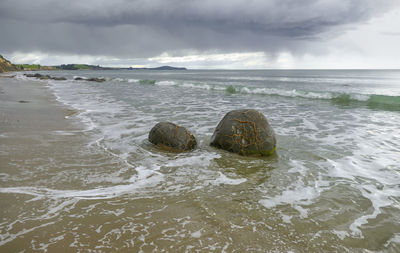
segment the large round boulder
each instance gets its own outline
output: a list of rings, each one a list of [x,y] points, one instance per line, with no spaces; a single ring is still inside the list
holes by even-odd
[[[260,112],[252,109],[246,109],[242,110],[234,110],[227,113],[217,126],[211,139],[210,145],[225,150],[247,156],[253,155],[258,156],[265,156],[273,154],[276,149],[276,141],[275,134],[264,115]]]
[[[150,132],[148,138],[150,142],[165,150],[177,152],[187,151],[191,150],[195,148],[197,144],[196,140],[193,134],[185,128],[170,122],[160,122],[153,127]]]

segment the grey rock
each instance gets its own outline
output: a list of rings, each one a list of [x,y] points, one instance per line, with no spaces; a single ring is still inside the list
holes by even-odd
[[[87,80],[87,81],[102,82],[106,81],[106,79],[104,78],[90,78],[88,79]]]
[[[276,147],[276,139],[275,134],[267,119],[261,112],[251,109],[245,109],[243,110],[236,110],[228,112],[220,122],[216,128],[212,137],[210,145],[215,147],[245,156],[267,156],[275,153]]]
[[[156,145],[161,149],[170,151],[179,152],[187,151],[191,150],[195,148],[197,144],[197,142],[193,134],[185,128],[170,122],[160,122],[153,127],[150,132],[148,138],[150,142]]]

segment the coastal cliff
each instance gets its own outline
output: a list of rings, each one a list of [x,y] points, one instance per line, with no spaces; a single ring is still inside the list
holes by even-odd
[[[9,61],[4,58],[4,57],[0,55],[0,73],[11,71],[16,71],[20,69]]]

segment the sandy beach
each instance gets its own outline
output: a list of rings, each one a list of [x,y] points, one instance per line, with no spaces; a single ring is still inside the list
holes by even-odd
[[[54,245],[54,230],[63,231],[70,221],[61,217],[60,213],[65,205],[75,205],[80,198],[75,198],[72,202],[69,198],[87,190],[90,196],[92,189],[98,186],[98,178],[90,177],[99,171],[112,173],[112,169],[122,167],[112,156],[97,145],[90,142],[90,138],[85,135],[85,125],[76,117],[77,111],[57,101],[47,82],[32,80],[23,80],[16,78],[0,78],[0,191],[2,195],[0,199],[0,216],[4,225],[0,227],[0,252],[16,252],[29,249],[42,251],[46,249],[57,252],[70,252],[69,247],[81,233],[65,235]],[[76,192],[72,189],[81,189]],[[83,219],[80,224],[86,223]]]
[[[13,78],[0,78],[0,161],[2,177],[2,187],[16,186],[15,181],[6,179],[18,174],[22,170],[26,169],[31,172],[40,167],[45,165],[52,159],[58,159],[63,153],[66,146],[73,148],[82,143],[82,136],[77,133],[72,135],[71,132],[78,131],[81,129],[79,123],[74,119],[69,117],[77,112],[58,102],[44,82],[26,82]],[[27,177],[25,182],[29,185],[36,184],[40,185],[42,181],[36,181],[31,178]],[[3,208],[7,205],[2,205],[3,212],[7,210]],[[45,178],[46,174],[40,176]]]
[[[88,71],[51,71],[39,73],[67,79],[62,80],[27,78],[21,73],[15,72],[16,78],[0,78],[0,252],[38,251],[57,252],[91,251],[102,252],[288,252],[356,252],[365,250],[399,252],[398,172],[400,135],[398,130],[400,90],[397,86],[400,76],[398,71],[206,71],[188,70],[184,72],[146,71]],[[256,108],[267,116],[277,135],[277,156],[268,158],[244,157],[211,147],[209,143],[215,128],[226,112],[240,108]],[[198,139],[198,147],[191,152],[173,153],[160,150],[148,141],[149,132],[156,123],[170,120],[188,128]],[[90,82],[88,78],[105,78],[105,82]],[[83,80],[74,80],[79,75]]]
[[[73,111],[60,104],[45,85],[43,82],[22,82],[13,78],[0,78],[0,127],[2,135],[14,134],[23,135],[31,133],[67,130],[72,128],[65,117],[73,112]]]

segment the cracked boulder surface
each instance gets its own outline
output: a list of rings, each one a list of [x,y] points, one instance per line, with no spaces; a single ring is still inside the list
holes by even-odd
[[[195,148],[197,144],[197,142],[193,134],[185,128],[170,122],[160,122],[155,125],[151,130],[148,138],[150,142],[156,145],[160,148],[164,150],[176,152],[180,152],[189,151]]]
[[[275,153],[276,145],[276,138],[273,130],[265,116],[259,111],[251,109],[245,109],[241,110],[234,110],[227,113],[217,126],[211,139],[210,145],[215,147],[245,156],[267,156]]]

